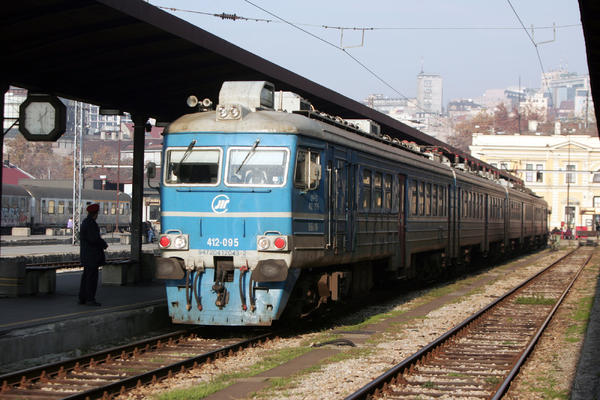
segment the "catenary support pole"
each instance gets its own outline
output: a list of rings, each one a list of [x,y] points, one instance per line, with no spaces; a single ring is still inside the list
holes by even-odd
[[[132,115],[132,119],[134,123],[133,154],[132,198],[131,211],[131,255],[132,261],[136,264],[135,279],[137,283],[142,280],[141,265],[142,229],[141,231],[142,221],[144,162],[145,127],[148,117],[143,115]]]

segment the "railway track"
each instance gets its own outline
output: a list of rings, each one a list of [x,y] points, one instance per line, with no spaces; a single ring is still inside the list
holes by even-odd
[[[87,356],[47,365],[1,376],[0,400],[33,399],[107,399],[144,384],[156,382],[162,379],[218,358],[231,355],[244,348],[255,345],[271,338],[272,333],[266,333],[249,338],[208,339],[199,337],[196,330],[180,331],[127,345],[110,349]]]
[[[512,381],[581,271],[591,258],[593,247],[580,247],[557,261],[452,329],[419,351],[346,398],[346,400],[371,399],[432,399],[441,398],[499,399],[506,391]]]

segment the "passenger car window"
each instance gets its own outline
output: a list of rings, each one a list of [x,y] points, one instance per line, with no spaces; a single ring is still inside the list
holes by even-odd
[[[166,159],[166,173],[165,184],[181,184],[206,185],[217,186],[219,178],[221,150],[217,148],[193,148],[185,158],[186,149],[171,149],[167,150]]]
[[[371,170],[365,169],[363,171],[362,184],[363,182],[362,189],[362,209],[369,209],[371,206]]]
[[[289,152],[287,148],[277,148],[257,147],[253,151],[251,147],[246,147],[242,148],[230,148],[228,152],[227,161],[227,171],[226,184],[230,186],[268,186],[272,187],[283,186],[286,180],[289,156]]]

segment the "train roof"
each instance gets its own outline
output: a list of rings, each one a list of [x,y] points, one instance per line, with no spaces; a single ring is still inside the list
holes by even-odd
[[[18,185],[8,184],[4,184],[3,182],[2,187],[2,193],[4,197],[4,195],[17,196],[21,196],[30,197],[30,196],[29,192],[22,187]]]
[[[39,186],[31,185],[22,185],[22,187],[34,197],[39,198],[72,198],[72,188],[59,187]],[[82,198],[89,201],[105,201],[116,200],[116,191],[108,190],[104,190],[82,189]],[[130,201],[130,196],[123,192],[119,192],[119,201]]]

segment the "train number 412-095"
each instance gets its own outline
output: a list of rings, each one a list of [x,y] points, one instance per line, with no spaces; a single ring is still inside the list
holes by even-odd
[[[238,247],[239,245],[239,239],[237,238],[208,238],[207,242],[207,246],[212,247]]]

